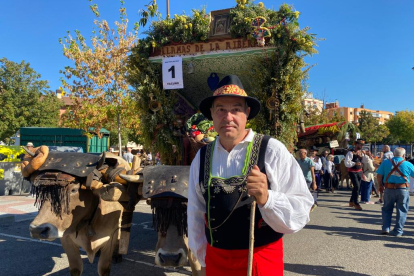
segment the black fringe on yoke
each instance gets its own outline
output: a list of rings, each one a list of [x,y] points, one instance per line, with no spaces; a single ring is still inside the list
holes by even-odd
[[[169,199],[151,199],[151,206],[153,217],[153,226],[156,230],[158,232],[165,236],[167,232],[168,228],[170,224],[177,226],[178,234],[181,236],[185,235],[188,236],[187,227],[187,202],[179,199],[167,198]]]
[[[43,185],[33,186],[32,194],[36,196],[35,205],[39,210],[45,201],[49,201],[51,205],[51,211],[57,215],[57,216],[61,217],[62,212],[69,214],[69,193],[68,189],[69,185]]]

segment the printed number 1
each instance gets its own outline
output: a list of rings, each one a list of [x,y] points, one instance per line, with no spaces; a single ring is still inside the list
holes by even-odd
[[[175,78],[175,66],[174,65],[167,71],[170,72],[171,72],[172,78]]]

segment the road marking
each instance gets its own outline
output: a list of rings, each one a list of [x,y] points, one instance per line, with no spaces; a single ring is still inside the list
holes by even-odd
[[[167,267],[163,267],[150,263],[145,262],[123,257],[123,260],[125,260],[145,265],[162,269],[175,272],[182,273],[187,275],[191,275],[191,272],[181,269]],[[0,237],[1,236],[12,238],[25,240],[40,243],[56,246],[61,247],[63,246],[61,244],[49,241],[38,240],[36,239],[19,236],[2,233],[0,233]],[[85,252],[84,250],[80,248],[81,251]]]
[[[48,241],[39,240],[25,237],[12,235],[1,233],[0,232],[0,236],[3,236],[13,238],[25,240],[46,244],[57,246],[60,246],[61,248],[61,244]]]

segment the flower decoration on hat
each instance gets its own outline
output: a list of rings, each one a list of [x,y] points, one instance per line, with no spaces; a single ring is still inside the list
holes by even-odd
[[[263,25],[266,21],[267,20],[263,17],[260,16],[253,19],[251,24],[255,29],[252,34],[252,35],[257,41],[258,45],[263,47],[265,44],[265,37],[270,37],[271,35],[271,33],[269,29],[265,27],[263,27]]]

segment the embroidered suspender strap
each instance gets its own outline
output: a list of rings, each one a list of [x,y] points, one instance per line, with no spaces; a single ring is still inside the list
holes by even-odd
[[[385,182],[385,184],[388,184],[388,180],[391,175],[396,171],[404,178],[407,183],[408,181],[408,180],[406,176],[399,170],[399,166],[405,161],[403,160],[401,161],[397,164],[395,164],[391,159],[390,161],[393,166],[392,170],[390,172],[387,176]]]
[[[266,174],[265,163],[265,155],[268,143],[271,137],[266,135],[264,135],[262,139],[261,146],[260,146],[258,163],[257,164],[260,169],[262,173]],[[270,189],[270,183],[268,179],[268,189]]]
[[[200,185],[203,185],[205,174],[204,169],[205,169],[204,167],[205,161],[204,163],[207,148],[207,144],[200,149],[200,162],[199,177],[199,181]]]

